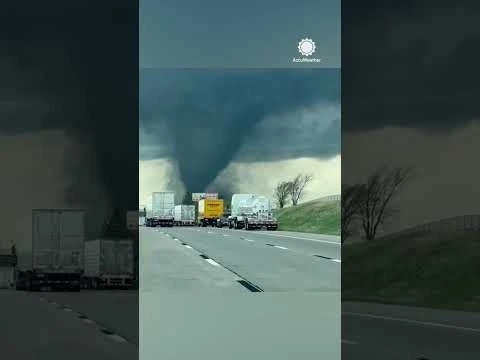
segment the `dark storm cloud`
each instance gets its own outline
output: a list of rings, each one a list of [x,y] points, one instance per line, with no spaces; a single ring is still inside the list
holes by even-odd
[[[316,105],[308,108],[302,108],[276,116],[269,117],[257,125],[252,131],[245,144],[239,152],[235,160],[240,162],[259,161],[273,161],[305,157],[330,158],[340,153],[341,125],[340,112],[340,104],[326,103],[321,102]]]
[[[94,154],[91,160],[95,163],[100,182],[104,185],[114,206],[129,208],[138,204],[136,190],[124,191],[138,183],[138,144],[137,106],[138,92],[137,78],[138,60],[138,14],[136,1],[105,2],[93,1],[18,1],[2,6],[0,13],[1,64],[0,109],[1,122],[0,132],[13,134],[51,129],[62,129],[76,141],[90,143]],[[81,164],[75,163],[76,154],[70,154],[71,162],[66,166],[65,175],[69,178],[76,178],[76,172],[83,170]]]
[[[478,95],[480,90],[480,80],[478,68],[480,53],[478,45],[480,41],[480,29],[477,15],[480,11],[480,3],[469,1],[453,2],[425,0],[421,1],[348,1],[342,5],[342,87],[343,129],[348,130],[365,130],[391,126],[411,127],[428,130],[449,130],[456,127],[464,127],[471,119],[479,117]]]
[[[150,157],[163,155],[153,151],[155,144],[165,146],[165,141],[170,141],[171,146],[163,156],[172,156],[177,160],[181,176],[187,188],[201,189],[208,185],[216,176],[237,154],[241,147],[251,139],[262,122],[270,118],[289,123],[293,118],[281,117],[287,113],[291,113],[323,103],[340,105],[340,69],[290,70],[174,70],[142,69],[141,74],[140,117],[141,131],[148,135],[149,139],[141,142],[141,154]],[[321,143],[334,142],[334,148],[338,149],[339,139],[307,138],[308,143],[300,144],[290,152],[281,151],[282,142],[277,143],[280,147],[264,146],[269,140],[265,136],[257,148],[250,148],[248,154],[244,154],[243,159],[248,161],[277,160],[301,156],[331,154],[333,149],[322,147]],[[287,124],[272,122],[269,127],[270,135],[286,136]],[[321,128],[322,123],[330,124],[336,118],[316,119]],[[143,146],[150,146],[149,150],[142,150]],[[256,154],[256,159],[252,158],[251,154]],[[262,154],[256,150],[264,150]],[[263,135],[266,129],[263,125]]]

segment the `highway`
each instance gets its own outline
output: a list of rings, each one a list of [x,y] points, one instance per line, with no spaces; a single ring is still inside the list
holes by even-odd
[[[469,360],[479,359],[480,323],[480,314],[399,306],[348,302],[342,302],[342,337],[347,340],[342,343],[342,359],[352,359],[365,360],[373,358],[399,360],[447,360],[456,359]]]
[[[162,358],[179,360],[197,358],[242,360],[248,359],[340,359],[341,342],[340,325],[340,247],[338,238],[288,233],[277,233],[193,227],[177,228],[150,228],[140,227],[140,352],[141,358],[152,359]]]
[[[88,359],[93,360],[108,359],[131,360],[138,359],[138,345],[134,344],[138,337],[138,322],[133,321],[136,312],[135,301],[137,294],[131,293],[123,297],[130,299],[115,307],[115,304],[122,296],[114,292],[108,294],[78,293],[32,293],[5,289],[0,291],[0,301],[2,305],[0,343],[5,358],[23,360],[45,359],[56,360],[70,359],[75,360],[81,360]],[[126,333],[130,332],[130,338],[125,338],[116,334],[112,329],[119,330],[124,329]],[[110,325],[108,327],[100,323],[101,319]],[[126,311],[127,316],[122,318]]]
[[[216,272],[217,286],[221,286],[219,276],[233,287],[235,281],[244,280],[260,291],[269,292],[319,292],[340,292],[341,270],[341,250],[339,237],[309,234],[221,229],[213,228],[178,227],[174,228],[141,228],[141,247],[156,246],[155,250],[146,247],[145,259],[151,257],[154,252],[159,259],[180,257],[185,260],[185,264],[164,266],[164,270],[175,268],[174,274],[179,274],[191,264],[204,264],[200,266],[202,275],[197,274],[197,283],[209,278],[213,281],[212,275],[207,277],[205,273]],[[168,256],[167,252],[173,249],[177,249],[176,255]],[[176,279],[175,284],[184,283],[186,279],[180,280]],[[150,261],[151,265],[164,263]],[[142,280],[149,276],[144,273]]]
[[[341,359],[401,359],[422,360],[478,359],[478,344],[480,340],[480,314],[386,305],[349,302],[340,303],[340,248],[337,237],[281,232],[196,228],[140,228],[141,279],[139,291],[83,291],[79,293],[31,292],[0,290],[0,301],[3,305],[1,342],[4,352],[14,359],[63,359],[67,357],[73,359],[139,359],[173,359],[207,358],[212,360],[223,359]]]
[[[340,250],[336,237],[278,232],[196,228],[140,228],[141,279],[139,291],[83,291],[79,293],[35,292],[0,290],[0,300],[3,305],[1,342],[4,352],[17,359],[34,359],[44,357],[51,359],[101,359],[105,358],[128,359],[142,359],[189,359],[193,358],[224,359],[341,359],[370,359],[375,358],[425,360],[478,359],[478,344],[480,340],[480,314],[364,303],[344,302],[340,305]]]
[[[343,359],[398,359],[425,360],[478,359],[478,343],[480,339],[480,315],[460,312],[348,302],[342,303],[341,330],[340,336],[340,300],[339,293],[341,260],[337,237],[281,232],[249,231],[208,228],[143,228],[141,232],[143,266],[141,302],[141,321],[143,334],[140,348],[149,354],[161,353],[170,358],[180,346],[176,334],[182,334],[195,344],[196,351],[182,347],[181,358],[193,357],[197,354],[214,359],[237,357],[226,349],[241,349],[237,358],[313,359],[318,358],[339,359],[341,354]],[[262,290],[255,293],[237,283],[239,279],[243,279]],[[152,310],[162,302],[170,311]],[[157,326],[161,317],[170,326],[166,327]],[[162,349],[158,347],[158,339],[164,339]],[[161,296],[153,296],[153,288],[160,292]]]

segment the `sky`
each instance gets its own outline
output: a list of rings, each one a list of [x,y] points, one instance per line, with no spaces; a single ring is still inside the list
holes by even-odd
[[[383,232],[389,233],[413,225],[459,215],[480,214],[479,190],[480,172],[478,162],[480,126],[478,99],[480,81],[478,67],[480,56],[477,45],[480,35],[476,17],[480,4],[472,2],[453,3],[425,1],[347,2],[342,9],[342,183],[362,182],[375,168],[384,164],[394,166],[414,166],[415,175],[399,194],[392,205],[399,213],[384,226]]]
[[[109,2],[55,0],[43,2],[25,0],[4,5],[0,12],[0,76],[0,130],[2,161],[2,192],[9,200],[1,221],[8,224],[27,218],[32,207],[89,205],[102,213],[113,207],[137,207],[138,194],[127,190],[149,182],[182,188],[186,171],[173,158],[179,144],[173,135],[158,142],[159,149],[146,144],[161,133],[161,128],[143,134],[137,123],[138,68],[212,68],[243,68],[292,67],[300,73],[312,64],[291,64],[299,39],[308,36],[315,40],[321,68],[338,68],[342,65],[342,141],[342,182],[359,182],[379,165],[416,166],[417,175],[397,200],[399,215],[391,226],[392,230],[431,219],[480,212],[475,202],[480,175],[477,165],[479,117],[478,103],[480,54],[477,47],[480,29],[477,24],[478,2],[464,0],[463,4],[443,1],[348,1],[343,4],[340,25],[340,1],[244,2],[234,8],[212,1],[209,6],[174,2],[142,1],[140,30],[136,2],[115,2],[115,8]],[[326,141],[315,147],[308,143],[320,130],[304,132],[288,128],[293,124],[284,119],[297,119],[308,128],[309,114],[318,112],[323,120],[335,112],[335,105],[318,105],[310,92],[318,88],[323,97],[328,89],[319,85],[308,76],[299,74],[289,77],[297,86],[292,92],[294,100],[302,93],[305,104],[282,102],[282,110],[275,114],[266,109],[259,109],[263,115],[251,120],[250,129],[230,127],[239,124],[219,123],[224,140],[233,135],[237,141],[222,140],[233,152],[215,154],[223,158],[221,164],[209,164],[211,171],[201,182],[208,188],[235,176],[237,185],[253,177],[260,189],[272,187],[267,179],[287,177],[292,161],[289,151],[297,158],[322,163],[305,168],[319,169],[318,180],[340,162],[338,155],[332,155]],[[241,75],[240,88],[247,89],[250,80],[256,88],[243,94],[254,105],[257,94],[275,102],[287,94],[281,75],[272,83]],[[170,99],[194,79],[184,71],[165,70],[162,75],[171,82],[181,78]],[[218,83],[204,73],[203,104],[209,104]],[[191,85],[184,100],[204,115],[210,111],[195,101],[196,87]],[[305,144],[294,146],[283,140],[282,131],[305,139]],[[154,175],[137,178],[139,151],[146,151],[140,167]],[[313,193],[332,192],[337,187],[326,180]],[[223,89],[230,89],[229,77],[218,76]],[[5,233],[0,246],[19,236]],[[221,108],[228,116],[235,112],[226,103]],[[278,134],[271,130],[272,123],[282,123]],[[260,158],[253,162],[253,149],[259,149]],[[175,102],[164,109],[167,114],[175,110]],[[281,91],[262,93],[270,85]],[[243,130],[250,131],[248,136],[240,136]],[[144,142],[139,150],[138,135]],[[168,126],[168,131],[176,132],[175,126]],[[269,171],[256,171],[257,166]]]
[[[281,67],[310,68],[314,66],[336,68],[340,68],[341,42],[341,2],[337,0],[301,0],[297,1],[277,0],[258,1],[248,0],[238,2],[215,0],[204,2],[188,0],[141,0],[140,5],[140,67],[145,68],[183,68],[187,67],[204,68],[264,68]],[[298,57],[297,45],[299,41],[307,36],[316,42],[317,48],[316,54],[322,61],[316,65],[311,63],[305,64],[292,63],[292,57]]]
[[[258,192],[270,197],[277,182],[289,180],[299,173],[312,173],[316,181],[309,185],[304,200],[340,193],[340,131],[341,127],[340,94],[340,69],[279,69],[271,70],[249,69],[195,69],[174,70],[164,69],[143,69],[140,74],[140,190],[139,200],[144,202],[149,193],[156,191],[175,191],[180,199],[185,191],[195,192],[212,191],[230,195],[234,192]]]
[[[31,240],[31,209],[36,208],[87,208],[88,233],[94,236],[113,207],[135,210],[137,205],[138,167],[138,29],[138,11],[135,2],[117,2],[114,10],[108,2],[86,1],[52,1],[44,2],[28,1],[11,2],[0,6],[0,87],[0,162],[2,169],[0,188],[2,192],[0,249],[10,246],[14,240],[20,248],[28,248]]]
[[[297,173],[307,170],[315,176],[305,193],[305,200],[340,193],[340,108],[341,2],[336,0],[288,2],[284,1],[246,1],[234,3],[214,0],[206,3],[185,0],[161,2],[146,0],[140,3],[140,150],[139,205],[146,205],[149,192],[165,189],[174,190],[179,198],[186,192],[218,191],[228,197],[233,192],[259,192],[271,197],[276,182],[289,180]],[[300,39],[311,38],[317,47],[313,57],[321,59],[320,63],[293,63],[291,59],[300,57],[297,47]]]

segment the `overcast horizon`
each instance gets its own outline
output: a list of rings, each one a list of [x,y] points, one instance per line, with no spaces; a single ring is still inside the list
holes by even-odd
[[[278,70],[212,70],[143,70],[140,74],[140,174],[139,205],[145,205],[145,199],[152,191],[175,191],[180,199],[185,191],[196,192],[211,191],[223,193],[228,196],[235,192],[259,193],[272,198],[274,188],[277,182],[289,180],[299,173],[311,173],[315,178],[305,191],[304,201],[340,193],[341,160],[340,153],[340,69]]]
[[[415,225],[455,216],[480,214],[480,187],[480,170],[475,164],[478,153],[480,133],[480,113],[477,99],[479,80],[470,70],[477,67],[479,55],[476,45],[480,30],[473,11],[469,16],[453,5],[423,0],[416,4],[406,3],[402,4],[367,2],[350,2],[342,15],[342,63],[342,183],[355,183],[364,181],[369,174],[381,165],[415,168],[414,176],[397,195],[392,204],[397,213],[383,227],[382,231],[391,232]],[[457,22],[452,14],[458,11],[462,13]]]

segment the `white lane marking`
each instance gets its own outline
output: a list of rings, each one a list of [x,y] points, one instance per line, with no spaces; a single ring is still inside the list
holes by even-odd
[[[95,324],[95,322],[87,318],[82,319],[83,322],[90,324]]]
[[[111,334],[107,335],[107,336],[114,341],[119,343],[123,343],[128,342],[124,338],[118,335],[114,334]]]
[[[248,239],[244,239],[249,242],[254,242],[254,240]]]
[[[356,345],[357,343],[358,342],[346,340],[343,340],[342,338],[341,342],[349,345]]]
[[[286,250],[288,250],[288,248],[276,245],[273,246],[279,249]]]
[[[213,234],[214,233],[210,231],[206,232],[209,234]]]
[[[205,259],[206,261],[212,265],[219,267],[220,265],[218,263],[211,259]]]
[[[72,312],[73,310],[69,308],[63,308],[64,311],[68,312]]]
[[[231,235],[225,234],[222,235],[226,237],[230,236]]]
[[[346,315],[362,317],[377,319],[402,322],[411,324],[428,326],[452,329],[465,331],[476,332],[480,333],[480,329],[476,328],[472,328],[460,326],[444,324],[432,322],[420,321],[408,319],[399,318],[377,315],[360,313],[348,312],[342,312],[342,315]]]
[[[256,235],[261,235],[277,237],[283,237],[297,239],[310,241],[317,242],[332,244],[340,246],[342,242],[314,239],[301,237],[289,235],[274,234],[258,232]],[[236,230],[239,231],[246,232],[248,231],[242,230]]]
[[[184,245],[186,248],[191,249],[193,248],[189,245]]]
[[[341,260],[337,259],[331,259],[331,261],[339,263],[341,263]]]

